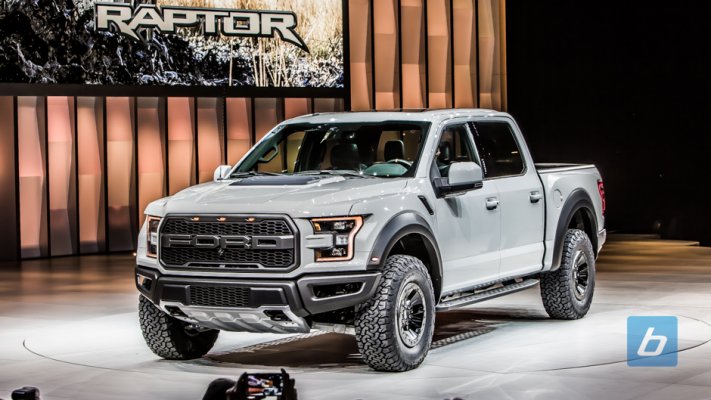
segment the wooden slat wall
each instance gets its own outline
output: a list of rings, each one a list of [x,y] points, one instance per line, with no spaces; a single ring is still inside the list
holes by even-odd
[[[412,108],[456,108],[479,107],[506,110],[506,102],[505,0],[350,0],[350,58],[351,106],[353,110]]]
[[[278,122],[306,113],[340,111],[349,103],[352,110],[407,108],[480,107],[506,110],[505,0],[348,0],[349,98],[311,98],[77,97],[0,96],[0,156],[2,160],[0,210],[8,227],[0,251],[3,259],[30,258],[69,254],[85,254],[109,251],[129,251],[135,248],[137,230],[143,222],[143,210],[150,201],[197,183],[209,181],[216,166],[223,163],[234,164]]]

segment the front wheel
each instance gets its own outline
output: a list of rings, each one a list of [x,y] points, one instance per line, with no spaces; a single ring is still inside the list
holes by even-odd
[[[140,295],[139,306],[139,320],[144,339],[153,353],[165,359],[176,360],[188,360],[202,357],[212,348],[219,334],[219,330],[206,329],[194,326],[170,316],[158,308],[150,300]]]
[[[588,311],[591,305],[595,286],[595,257],[590,239],[584,231],[576,229],[569,229],[566,233],[563,245],[563,252],[560,267],[555,271],[542,274],[540,282],[541,294],[544,307],[551,318],[570,320],[582,318]]]
[[[414,369],[422,363],[430,347],[434,330],[435,308],[434,292],[429,274],[423,262],[415,257],[404,255],[395,255],[387,258],[383,270],[383,274],[374,297],[367,302],[357,307],[355,324],[356,338],[359,350],[367,364],[375,370],[396,372]]]

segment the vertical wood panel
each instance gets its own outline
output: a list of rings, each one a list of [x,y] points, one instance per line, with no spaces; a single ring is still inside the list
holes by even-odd
[[[227,98],[226,103],[227,144],[227,163],[234,166],[248,150],[251,146],[252,128],[252,103],[250,98]]]
[[[280,106],[284,99],[270,98],[254,98],[255,124],[256,141],[258,141],[262,138],[273,128],[284,119],[283,114],[283,107]]]
[[[197,143],[199,166],[199,183],[208,182],[212,180],[215,169],[220,165],[224,163],[223,159],[224,151],[224,126],[222,123],[222,117],[223,107],[222,100],[217,98],[198,98],[197,101]]]
[[[498,14],[497,18],[498,22],[497,39],[499,58],[499,73],[498,80],[500,85],[499,90],[501,98],[498,110],[506,111],[508,106],[507,101],[507,64],[506,31],[506,0],[498,0]]]
[[[394,0],[378,0],[373,2],[374,30],[374,45],[375,55],[374,59],[375,71],[375,108],[380,110],[400,108],[400,81],[399,39],[399,30],[398,21],[399,15],[398,2]]]
[[[139,216],[138,227],[142,226],[145,218],[144,211],[147,205],[152,201],[165,196],[165,150],[164,146],[166,134],[163,115],[165,111],[165,98],[137,98],[137,107],[138,181],[138,204],[137,211]]]
[[[168,116],[168,143],[169,163],[168,167],[170,171],[169,176],[169,194],[172,195],[185,188],[195,184],[195,173],[196,153],[194,148],[195,124],[194,117],[195,113],[194,111],[195,103],[193,98],[181,97],[168,98],[167,108]]]
[[[135,216],[136,204],[135,159],[134,146],[135,134],[134,130],[135,126],[134,116],[135,99],[127,97],[106,97],[106,145],[107,178],[108,222],[109,240],[108,247],[109,251],[129,251],[135,249],[136,220]]]
[[[76,198],[75,165],[74,143],[75,139],[74,98],[63,96],[47,97],[47,106],[48,166],[51,173],[49,177],[49,207],[51,255],[69,255],[77,253]]]
[[[450,35],[450,0],[427,0],[428,59],[429,104],[429,108],[452,108],[452,57]]]
[[[424,0],[401,0],[401,19],[402,23],[401,32],[402,62],[402,108],[425,108],[426,87],[425,50],[425,41]]]
[[[314,112],[338,112],[343,111],[343,100],[339,98],[315,98],[314,101]]]
[[[18,251],[20,244],[17,233],[19,229],[17,210],[17,206],[16,165],[17,160],[15,153],[16,142],[15,137],[16,124],[14,104],[14,98],[10,96],[0,96],[0,120],[4,121],[0,125],[0,188],[0,218],[4,223],[4,229],[0,230],[0,260],[4,261],[17,259]]]
[[[456,94],[454,107],[461,108],[469,108],[477,106],[477,63],[475,7],[476,0],[453,0],[453,32],[455,32],[456,38],[453,42],[454,48],[454,90]]]
[[[78,157],[77,161],[78,177],[79,240],[81,253],[91,253],[105,251],[106,247],[105,238],[105,218],[104,165],[104,130],[103,99],[91,97],[77,97],[77,139]]]
[[[348,4],[349,20],[350,51],[351,110],[368,110],[373,109],[373,96],[372,89],[373,85],[372,40],[371,12],[369,0],[349,0]]]
[[[17,117],[18,131],[18,165],[20,200],[21,254],[23,258],[41,257],[49,255],[48,242],[48,233],[46,161],[45,100],[41,97],[23,96],[18,98],[18,113]]]
[[[478,0],[479,18],[479,66],[481,107],[490,108],[501,110],[505,109],[505,86],[506,82],[505,69],[505,29],[504,0]]]
[[[312,113],[312,102],[310,98],[284,98],[285,119],[290,119],[295,117]]]

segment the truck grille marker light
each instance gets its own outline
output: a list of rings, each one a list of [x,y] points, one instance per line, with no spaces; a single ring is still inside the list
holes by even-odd
[[[325,249],[315,249],[316,261],[320,262],[335,261],[348,261],[353,258],[354,244],[354,240],[355,236],[361,227],[363,219],[360,215],[353,217],[316,218],[311,220],[313,228],[315,233],[329,233],[333,235],[333,246]]]

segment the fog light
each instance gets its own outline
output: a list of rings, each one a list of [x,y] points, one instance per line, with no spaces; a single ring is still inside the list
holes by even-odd
[[[152,286],[152,279],[139,274],[137,274],[136,277],[138,286],[145,289],[145,290],[150,291]]]

